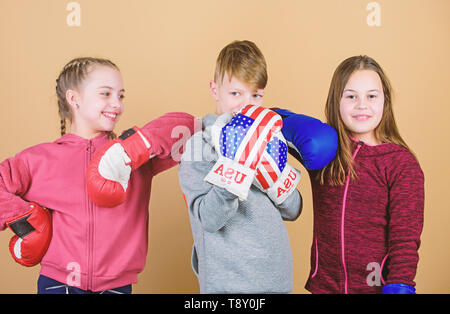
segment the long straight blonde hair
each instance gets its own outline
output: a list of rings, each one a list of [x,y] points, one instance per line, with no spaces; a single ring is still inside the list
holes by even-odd
[[[376,72],[379,76],[382,83],[385,102],[384,103],[382,118],[375,130],[375,135],[376,139],[383,143],[392,143],[397,144],[409,149],[407,145],[400,135],[394,117],[392,105],[392,87],[387,77],[379,64],[373,59],[364,55],[351,57],[345,60],[338,66],[333,75],[326,103],[325,112],[327,123],[336,129],[339,143],[336,157],[325,167],[319,173],[321,184],[328,183],[332,185],[344,185],[348,171],[351,179],[356,179],[357,175],[352,161],[353,143],[351,139],[351,133],[345,125],[340,115],[340,104],[344,89],[351,75],[358,70],[371,70]]]

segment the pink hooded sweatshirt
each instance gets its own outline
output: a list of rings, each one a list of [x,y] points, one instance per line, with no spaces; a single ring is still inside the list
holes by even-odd
[[[33,201],[52,210],[53,236],[48,250],[41,262],[41,274],[63,283],[85,290],[100,291],[115,288],[137,282],[137,275],[144,269],[148,245],[148,210],[152,179],[157,174],[176,165],[180,161],[171,153],[182,147],[184,143],[193,132],[194,119],[191,115],[183,113],[169,113],[146,124],[142,130],[152,144],[151,154],[158,154],[131,174],[125,203],[112,208],[102,208],[93,203],[87,193],[85,177],[87,166],[96,151],[109,141],[106,133],[89,140],[69,133],[54,142],[41,144],[31,147],[0,163],[0,230],[6,229],[5,221],[23,213],[29,208],[28,202]]]

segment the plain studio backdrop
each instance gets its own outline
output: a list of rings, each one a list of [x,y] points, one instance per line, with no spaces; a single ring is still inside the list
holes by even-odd
[[[53,141],[61,135],[55,92],[55,81],[62,67],[73,58],[83,56],[109,58],[121,68],[126,91],[125,112],[115,130],[116,134],[134,125],[140,126],[169,111],[185,111],[199,117],[214,111],[215,103],[209,93],[209,82],[213,77],[215,61],[220,50],[231,41],[247,39],[255,42],[261,49],[267,61],[269,78],[264,105],[282,107],[324,120],[324,107],[332,74],[339,63],[349,56],[368,54],[381,64],[391,81],[395,92],[394,111],[401,134],[418,158],[425,175],[425,221],[416,280],[418,293],[450,293],[450,251],[449,163],[450,105],[448,91],[450,84],[450,0],[378,0],[328,0],[314,1],[292,0],[174,0],[164,1],[142,0],[82,0],[76,1],[52,0],[0,0],[0,89],[0,128],[2,136],[0,159],[5,159],[32,145]],[[198,283],[190,265],[190,256],[193,243],[188,214],[178,182],[177,166],[154,178],[149,209],[149,248],[146,266],[133,288],[134,293],[198,293]],[[291,156],[288,161],[303,172],[299,187],[304,201],[302,214],[296,222],[287,222],[294,259],[294,293],[308,293],[304,288],[310,268],[310,250],[312,242],[312,199],[308,172]],[[12,233],[7,230],[0,233],[0,293],[35,293],[40,266],[25,268],[14,262],[9,253],[8,244]]]

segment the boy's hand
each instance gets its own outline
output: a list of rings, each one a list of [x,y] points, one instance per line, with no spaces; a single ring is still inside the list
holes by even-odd
[[[271,110],[255,105],[247,105],[234,117],[229,114],[225,114],[218,118],[211,131],[212,138],[215,143],[215,148],[219,155],[219,159],[204,180],[210,183],[224,188],[236,195],[242,200],[247,200],[248,192],[255,176],[255,170],[260,162],[267,145],[275,132],[280,132],[282,125],[282,121],[280,116]],[[231,121],[224,123],[231,117]]]
[[[273,202],[277,205],[281,204],[296,188],[300,180],[300,172],[298,171],[287,163],[287,156],[288,148],[285,140],[280,131],[278,134],[275,134],[271,141],[268,143],[261,160],[261,162],[256,170],[256,178],[255,185],[265,192]]]

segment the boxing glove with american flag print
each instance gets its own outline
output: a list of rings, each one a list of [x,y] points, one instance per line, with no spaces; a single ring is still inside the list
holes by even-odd
[[[210,183],[224,188],[230,192],[238,196],[240,200],[247,200],[248,192],[254,180],[256,170],[266,149],[268,143],[272,138],[273,134],[281,131],[282,125],[282,120],[280,116],[271,110],[255,105],[244,106],[234,117],[230,112],[219,116],[211,130],[212,141],[219,156],[219,158],[204,180]]]
[[[300,172],[287,163],[288,146],[281,132],[277,132],[268,143],[258,166],[256,170],[255,185],[266,193],[273,202],[278,205],[285,201],[288,196],[293,192],[294,192],[300,180]]]

